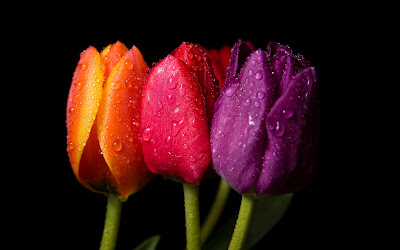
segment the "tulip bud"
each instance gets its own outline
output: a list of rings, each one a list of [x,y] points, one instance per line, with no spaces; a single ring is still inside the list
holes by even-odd
[[[211,142],[213,166],[216,172],[233,188],[241,194],[251,194],[258,197],[278,195],[297,191],[309,183],[315,170],[319,120],[319,110],[317,102],[317,79],[315,69],[309,65],[302,55],[295,56],[288,47],[272,42],[268,46],[267,51],[258,50],[254,51],[239,40],[232,50],[232,56],[228,67],[226,80],[220,97],[215,105],[215,111],[211,129]]]
[[[146,79],[142,100],[142,114],[141,135],[145,162],[152,172],[170,178],[199,185],[205,171],[211,161],[208,120],[213,116],[213,105],[219,94],[218,82],[214,75],[210,60],[199,46],[184,42],[184,43],[151,69]]]
[[[122,43],[118,42],[105,48],[101,54],[92,46],[81,53],[81,57],[73,77],[67,104],[67,150],[73,171],[79,182],[90,190],[107,194],[118,196],[122,199],[126,199],[129,195],[143,187],[151,179],[151,174],[145,166],[140,142],[138,138],[140,123],[141,90],[147,66],[140,52],[135,46],[129,51]]]

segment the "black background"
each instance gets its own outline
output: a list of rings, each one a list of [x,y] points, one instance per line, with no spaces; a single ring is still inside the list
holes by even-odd
[[[65,121],[66,103],[71,80],[81,52],[91,45],[99,50],[119,40],[129,47],[136,45],[142,53],[148,65],[165,57],[184,41],[198,43],[207,48],[219,48],[225,44],[234,45],[238,38],[252,41],[256,48],[266,48],[268,41],[275,41],[290,46],[295,54],[302,54],[316,68],[320,82],[321,126],[321,144],[319,165],[316,177],[310,185],[295,195],[286,215],[279,223],[254,249],[283,249],[294,248],[323,249],[327,247],[357,244],[354,235],[355,226],[358,222],[357,211],[348,203],[360,189],[346,190],[350,177],[342,174],[344,169],[351,167],[351,162],[344,162],[349,152],[343,147],[333,147],[337,134],[337,116],[333,115],[342,105],[337,96],[344,83],[339,81],[346,70],[339,71],[337,61],[346,56],[348,52],[341,49],[341,43],[347,35],[343,25],[331,20],[337,19],[338,12],[332,13],[329,7],[311,6],[266,6],[232,6],[228,9],[217,10],[208,5],[189,8],[177,5],[171,10],[164,10],[160,5],[157,11],[150,6],[118,6],[118,11],[102,5],[100,9],[84,8],[71,9],[57,6],[40,18],[38,13],[34,22],[25,21],[19,31],[22,55],[17,61],[27,63],[28,67],[13,76],[22,78],[25,74],[30,76],[24,81],[24,95],[19,96],[28,108],[12,113],[11,120],[16,116],[23,121],[24,127],[17,140],[22,146],[24,154],[12,155],[16,161],[13,180],[18,188],[12,187],[15,200],[10,207],[15,214],[10,232],[20,236],[20,240],[12,241],[16,249],[26,246],[37,246],[42,249],[98,249],[103,229],[106,200],[105,196],[87,190],[78,183],[69,164],[66,148],[66,132]],[[185,234],[182,185],[176,182],[156,177],[142,190],[128,199],[123,206],[117,249],[132,249],[148,237],[159,233],[162,237],[158,249],[185,249]],[[200,191],[201,214],[204,218],[214,197],[218,179],[203,181]],[[232,191],[220,222],[237,213],[240,203],[240,196]]]

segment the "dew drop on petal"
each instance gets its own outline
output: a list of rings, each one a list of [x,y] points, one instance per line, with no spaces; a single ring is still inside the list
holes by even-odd
[[[265,93],[263,91],[259,91],[257,94],[257,98],[261,100],[265,97]]]
[[[255,75],[255,79],[260,80],[263,78],[262,71],[258,71]]]
[[[294,113],[293,110],[289,109],[285,109],[283,110],[282,111],[283,117],[286,119],[288,119],[292,117]]]
[[[151,140],[152,135],[152,131],[151,128],[147,128],[143,131],[142,135],[142,139],[147,142]]]
[[[132,70],[134,65],[133,64],[130,60],[127,60],[124,65],[126,69],[131,70]]]
[[[225,93],[227,97],[228,96],[229,97],[233,96],[234,92],[234,88],[228,88]]]
[[[122,147],[122,142],[118,137],[117,141],[116,139],[112,145],[113,150],[117,152],[121,151]]]
[[[167,87],[172,90],[176,88],[177,86],[177,82],[172,76],[168,79],[167,83]]]
[[[118,82],[113,82],[110,84],[110,88],[114,90],[118,90],[121,86],[122,85]]]

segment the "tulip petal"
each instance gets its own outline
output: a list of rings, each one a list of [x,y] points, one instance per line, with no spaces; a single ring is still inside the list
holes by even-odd
[[[206,52],[208,56],[211,60],[213,69],[216,76],[219,82],[219,86],[221,90],[223,89],[224,85],[226,70],[229,64],[229,59],[231,56],[231,49],[228,45],[224,45],[220,50],[213,49],[206,51]]]
[[[74,74],[67,103],[67,115],[66,119],[67,127],[67,149],[72,168],[78,180],[86,187],[91,189],[90,185],[80,175],[80,163],[84,149],[88,142],[100,102],[102,94],[103,75],[104,67],[102,64],[98,51],[93,47],[89,47],[88,49],[81,53],[81,57]]]
[[[220,92],[219,84],[213,70],[211,61],[200,45],[183,42],[180,46],[171,53],[171,55],[184,61],[195,74],[197,77],[204,97],[208,120],[211,120],[213,116],[214,104],[219,96]]]
[[[108,45],[100,54],[102,62],[106,65],[105,66],[104,79],[107,79],[112,70],[117,63],[126,52],[128,52],[128,48],[122,43],[118,41],[116,43]]]
[[[247,58],[251,53],[252,51],[248,45],[240,39],[239,39],[232,49],[231,52],[231,57],[230,62],[226,70],[226,79],[224,83],[224,86],[229,86],[232,82],[233,78],[238,74],[240,69]]]
[[[144,157],[147,165],[152,172],[167,177],[199,185],[205,171],[210,162],[210,149],[209,132],[207,121],[205,106],[203,101],[200,87],[196,76],[192,72],[185,62],[171,55],[169,55],[154,67],[146,78],[146,83],[143,91],[142,110],[142,118],[141,133]]]
[[[311,180],[315,165],[314,159],[310,156],[316,156],[309,151],[315,149],[316,137],[318,126],[318,115],[315,109],[318,108],[315,101],[317,80],[314,68],[311,67],[303,70],[291,78],[287,88],[275,103],[271,111],[267,116],[266,125],[268,136],[268,146],[264,156],[262,170],[255,186],[255,193],[259,195],[270,196],[293,192],[298,190],[307,184]]]
[[[120,196],[124,198],[143,187],[151,177],[151,173],[147,169],[144,163],[142,152],[142,148],[139,139],[141,92],[147,66],[139,50],[134,46],[131,50],[124,55],[112,69],[104,85],[102,101],[99,108],[97,123],[99,141],[102,153],[109,167],[112,174],[116,180],[116,184],[121,193]]]
[[[242,194],[246,193],[253,185],[261,169],[262,159],[267,143],[265,123],[266,116],[272,106],[276,87],[273,78],[272,70],[265,54],[262,50],[257,50],[250,55],[240,71],[238,78],[232,77],[226,81],[228,87],[223,90],[212,121],[211,138],[213,165],[215,170],[229,185]]]
[[[267,52],[266,52],[269,57],[271,61],[271,64],[275,73],[276,81],[280,83],[279,89],[277,91],[277,96],[280,96],[287,88],[292,76],[293,76],[302,70],[309,67],[308,63],[302,55],[295,56],[289,47],[280,44],[275,42],[270,42],[268,46]]]

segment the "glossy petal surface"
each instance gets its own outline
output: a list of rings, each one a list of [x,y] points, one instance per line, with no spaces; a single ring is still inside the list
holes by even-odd
[[[288,86],[276,102],[272,110],[268,115],[266,122],[266,128],[268,132],[268,146],[264,155],[262,170],[255,187],[255,193],[259,195],[270,196],[293,192],[297,191],[307,184],[313,176],[315,165],[313,154],[318,133],[318,110],[315,110],[315,100],[310,97],[316,96],[316,86],[317,80],[314,68],[310,67],[298,73],[289,81]]]
[[[151,175],[144,163],[141,145],[139,139],[140,117],[141,91],[147,66],[139,50],[135,46],[121,58],[112,69],[108,77],[104,86],[104,94],[99,109],[97,124],[98,130],[98,136],[102,153],[107,163],[112,174],[116,180],[117,186],[121,193],[122,198],[141,188],[149,179]]]
[[[67,149],[72,168],[79,181],[85,186],[90,188],[85,179],[80,178],[80,163],[84,149],[88,142],[100,102],[102,94],[103,77],[104,67],[102,64],[98,51],[94,47],[90,47],[82,53],[80,60],[74,74],[69,94],[67,105],[67,117],[66,121],[67,125]]]
[[[275,94],[275,87],[272,72],[265,54],[263,51],[259,50],[252,53],[247,60],[237,78],[231,76],[232,82],[228,82],[229,87],[224,89],[219,100],[219,108],[215,114],[212,125],[211,136],[213,163],[214,168],[218,174],[240,193],[246,193],[249,188],[253,185],[255,179],[261,171],[262,159],[267,143],[265,123],[266,115],[271,108],[273,99]],[[225,169],[227,165],[229,168]]]
[[[213,166],[216,172],[236,190],[242,194],[250,194],[259,197],[279,195],[297,191],[309,183],[315,171],[319,132],[319,109],[317,99],[317,79],[315,71],[301,55],[294,55],[288,47],[272,42],[268,46],[267,51],[258,50],[252,53],[250,47],[239,40],[232,50],[232,54],[228,68],[225,83],[225,87],[215,105],[215,114],[212,121],[211,136],[212,156]]]
[[[202,93],[205,99],[205,103],[208,120],[211,120],[213,116],[214,104],[219,96],[220,92],[219,84],[217,79],[212,68],[212,64],[206,53],[204,51],[198,44],[193,45],[192,43],[183,42],[181,46],[180,46],[171,53],[171,55],[184,61],[191,70],[196,76],[198,80]]]
[[[210,161],[210,148],[209,133],[205,105],[201,90],[197,77],[191,70],[185,62],[171,55],[169,55],[154,67],[146,78],[146,83],[143,90],[142,109],[142,118],[141,135],[143,146],[143,151],[146,164],[152,172],[170,178],[188,182],[198,185],[199,184]]]

